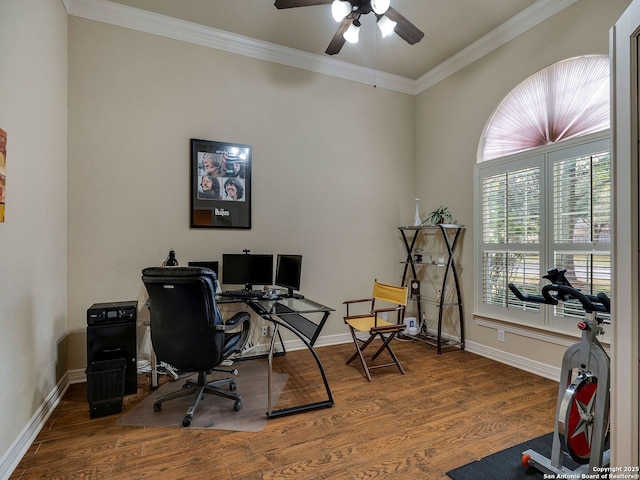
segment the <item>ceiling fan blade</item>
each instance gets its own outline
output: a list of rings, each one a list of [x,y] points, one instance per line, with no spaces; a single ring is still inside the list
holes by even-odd
[[[289,8],[310,6],[330,4],[334,0],[275,0],[274,6],[279,9],[284,9]]]
[[[343,20],[338,29],[334,35],[330,43],[325,52],[325,53],[329,55],[333,55],[339,53],[346,41],[343,35],[344,33],[352,23],[353,19],[348,16]]]
[[[412,45],[419,42],[424,37],[424,33],[402,15],[394,9],[390,7],[384,15],[388,17],[391,20],[397,22],[395,29],[395,33],[397,34],[408,43]]]

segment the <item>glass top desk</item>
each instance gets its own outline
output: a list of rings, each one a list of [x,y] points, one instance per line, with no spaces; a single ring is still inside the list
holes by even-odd
[[[270,345],[268,357],[268,406],[267,417],[271,418],[298,413],[314,409],[331,407],[334,403],[323,366],[313,347],[325,323],[333,309],[306,298],[279,298],[264,300],[251,300],[247,302],[256,313],[266,320],[274,323],[274,330]],[[305,345],[314,357],[323,381],[327,397],[327,400],[274,410],[272,403],[272,368],[276,337],[280,338],[279,327],[284,328],[297,336]]]

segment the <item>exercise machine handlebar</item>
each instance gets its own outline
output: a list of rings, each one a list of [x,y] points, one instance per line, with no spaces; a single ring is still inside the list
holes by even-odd
[[[544,286],[541,291],[542,295],[526,294],[523,293],[512,283],[507,284],[509,288],[519,300],[526,302],[542,303],[543,304],[556,305],[561,301],[565,301],[575,299],[579,301],[586,312],[601,312],[610,313],[610,299],[605,293],[601,292],[595,296],[582,293],[577,289],[571,286],[564,276],[565,270],[559,271],[555,268],[549,270],[547,275],[543,276],[553,282]]]

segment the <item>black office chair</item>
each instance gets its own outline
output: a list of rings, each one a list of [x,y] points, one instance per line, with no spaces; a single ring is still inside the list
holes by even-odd
[[[158,359],[182,371],[199,373],[197,382],[188,379],[182,390],[157,398],[154,404],[154,411],[160,411],[164,401],[194,393],[193,404],[188,408],[182,423],[185,427],[190,425],[197,405],[206,392],[235,400],[234,410],[238,412],[242,408],[241,395],[232,392],[237,388],[233,377],[207,382],[207,375],[214,370],[230,372],[235,375],[237,371],[216,369],[228,356],[241,349],[248,334],[250,318],[247,312],[238,312],[224,323],[215,300],[216,276],[212,270],[199,267],[152,267],[142,270],[142,278],[149,295],[151,342]],[[218,387],[228,385],[229,391]]]

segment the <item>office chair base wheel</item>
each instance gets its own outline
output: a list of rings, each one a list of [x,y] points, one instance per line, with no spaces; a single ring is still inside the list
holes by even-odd
[[[234,404],[234,411],[240,411],[242,407],[242,403],[241,400],[236,400],[236,402]]]
[[[191,423],[192,419],[190,416],[185,416],[183,419],[182,423],[183,427],[189,427]]]
[[[235,382],[231,382],[229,385],[229,390],[231,391],[235,391],[237,388],[237,384]]]
[[[153,404],[153,408],[155,412],[160,412],[162,409],[162,404],[157,402]]]

